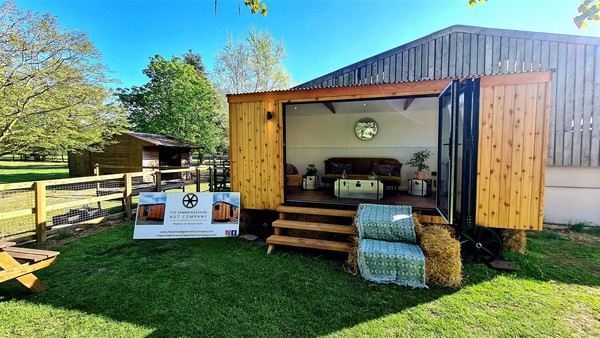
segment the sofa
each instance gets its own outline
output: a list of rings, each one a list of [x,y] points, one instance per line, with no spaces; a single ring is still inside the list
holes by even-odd
[[[324,173],[321,177],[323,184],[332,184],[338,179],[342,178],[343,172],[346,171],[346,178],[351,179],[356,179],[365,180],[369,179],[369,174],[372,172],[376,174],[379,181],[383,183],[384,187],[390,187],[397,191],[401,183],[401,174],[402,163],[395,159],[389,158],[369,158],[347,157],[337,157],[324,160],[325,168]]]

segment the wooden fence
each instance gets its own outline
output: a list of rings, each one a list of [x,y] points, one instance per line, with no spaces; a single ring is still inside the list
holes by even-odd
[[[544,70],[555,70],[551,91],[551,103],[547,165],[556,166],[600,166],[600,38],[585,37],[462,26],[453,26],[340,69],[300,85],[295,88],[328,87],[388,83],[485,75]]]
[[[4,184],[0,184],[0,239],[9,238],[13,241],[25,241],[34,239],[38,242],[44,242],[49,234],[59,225],[98,223],[114,211],[123,213],[129,220],[132,216],[132,211],[134,204],[133,197],[144,191],[163,191],[175,189],[185,189],[186,186],[194,185],[197,192],[201,191],[201,172],[199,167],[190,168],[163,170],[156,170],[152,172],[139,172],[53,180]],[[166,181],[160,178],[168,174],[179,174],[190,177],[189,181],[184,179]],[[155,176],[153,182],[144,182],[143,177],[150,174]]]

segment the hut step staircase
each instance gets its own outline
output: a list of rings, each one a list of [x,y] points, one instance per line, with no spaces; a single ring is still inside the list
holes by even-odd
[[[325,250],[344,252],[349,252],[353,249],[350,242],[299,237],[289,235],[285,233],[286,229],[301,230],[322,233],[330,233],[351,235],[356,234],[356,228],[352,225],[345,225],[305,221],[297,221],[285,219],[287,214],[318,215],[353,218],[357,215],[355,210],[345,210],[318,208],[312,208],[285,206],[280,206],[277,210],[279,213],[279,219],[273,222],[274,234],[266,240],[269,245],[267,253],[271,253],[277,245],[311,248]]]

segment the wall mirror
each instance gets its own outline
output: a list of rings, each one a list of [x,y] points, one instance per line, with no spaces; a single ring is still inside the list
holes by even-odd
[[[374,119],[370,118],[362,118],[356,122],[355,127],[355,133],[358,138],[365,141],[370,140],[376,135],[378,131],[378,127],[377,123]]]

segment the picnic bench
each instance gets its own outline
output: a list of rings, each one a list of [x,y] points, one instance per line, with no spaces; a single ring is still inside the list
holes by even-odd
[[[48,289],[32,272],[49,266],[55,263],[59,252],[45,250],[16,247],[14,242],[0,242],[0,283],[8,280],[15,279],[34,292],[40,292]]]

